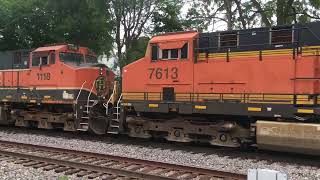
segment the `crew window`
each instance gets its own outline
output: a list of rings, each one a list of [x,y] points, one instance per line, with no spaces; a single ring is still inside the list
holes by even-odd
[[[161,45],[160,47],[156,45],[152,45],[151,50],[153,51],[151,52],[152,58],[151,56],[152,61],[161,60],[172,60],[183,59],[187,59],[188,57],[188,43],[184,43],[186,44],[183,44],[182,48],[168,49],[161,49]]]
[[[178,53],[179,49],[171,49],[171,57],[169,58],[174,59],[178,59]]]
[[[60,59],[62,62],[75,64],[78,65],[84,63],[84,58],[82,54],[72,53],[60,53]]]
[[[98,63],[98,61],[96,57],[91,55],[86,55],[86,63],[90,63],[94,64]]]
[[[163,50],[162,51],[162,59],[169,59],[169,50],[167,49]]]
[[[292,42],[292,28],[290,27],[276,27],[272,29],[271,34],[271,43],[274,44],[291,44]]]
[[[236,47],[238,44],[238,37],[237,33],[221,33],[220,36],[220,47]]]
[[[49,61],[48,56],[43,56],[45,57],[40,57],[41,59],[41,65],[48,65],[49,63],[48,59]]]
[[[158,46],[156,45],[152,45],[152,61],[154,61],[158,60]]]
[[[161,59],[164,60],[174,60],[178,59],[179,55],[179,49],[164,49],[163,51],[162,49],[162,54]]]
[[[34,56],[33,57],[32,62],[32,66],[39,66],[41,61],[40,62],[40,57]]]
[[[187,59],[188,57],[188,43],[186,43],[181,50],[181,59]]]
[[[50,62],[51,64],[55,64],[55,53],[51,53],[50,56]]]

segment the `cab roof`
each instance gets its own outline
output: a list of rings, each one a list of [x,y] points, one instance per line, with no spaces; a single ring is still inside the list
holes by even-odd
[[[56,45],[54,46],[40,47],[34,50],[33,52],[39,52],[50,51],[54,51],[62,49],[66,47],[68,45]]]
[[[170,33],[159,35],[158,36],[154,36],[150,41],[150,43],[156,43],[168,41],[180,41],[192,39],[198,36],[199,33],[195,31],[187,31],[189,32],[184,32]]]

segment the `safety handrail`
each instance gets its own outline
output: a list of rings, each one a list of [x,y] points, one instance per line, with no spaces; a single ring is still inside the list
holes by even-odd
[[[123,94],[121,94],[117,102],[117,106],[116,110],[117,108],[116,112],[117,110],[116,116],[117,114],[117,120],[119,120],[119,115],[120,115],[119,111],[119,107],[121,100],[123,96]]]
[[[86,81],[84,81],[78,94],[76,100],[76,106],[78,104],[78,100],[83,89],[85,84],[86,84]],[[78,112],[76,107],[76,114],[75,112],[76,118],[78,118]]]
[[[84,81],[78,94],[76,100],[76,105],[78,102],[78,100],[82,91],[84,86],[86,83],[86,81]]]
[[[94,81],[89,94],[87,100],[87,107],[86,107],[88,114],[89,112],[89,108],[90,98],[93,91],[94,86],[96,81]]]
[[[108,117],[109,104],[113,97],[115,93],[115,89],[117,88],[113,88],[113,91],[106,104],[104,103],[103,105],[106,109],[106,114]]]

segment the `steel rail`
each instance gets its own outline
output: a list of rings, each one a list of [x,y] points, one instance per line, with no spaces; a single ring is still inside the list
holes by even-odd
[[[13,142],[5,141],[0,140],[0,156],[5,157],[5,156],[14,157],[20,160],[31,160],[36,165],[43,163],[50,165],[56,165],[62,172],[70,170],[75,170],[75,172],[80,172],[76,169],[88,171],[88,174],[92,173],[109,174],[116,176],[133,178],[138,179],[154,179],[158,180],[177,179],[208,179],[212,178],[234,180],[241,180],[246,179],[246,175],[239,174],[207,169],[165,163],[124,157],[101,154],[60,148]],[[134,166],[141,167],[133,170],[124,167]],[[161,170],[157,173],[151,173],[155,170]],[[168,176],[164,175],[171,172],[175,172]],[[74,159],[80,159],[83,161],[77,161]],[[145,168],[145,170],[139,171],[137,170]],[[113,165],[103,165],[108,163]],[[186,178],[181,178],[184,174]],[[162,170],[166,173],[160,173]],[[101,164],[98,162],[104,162]]]

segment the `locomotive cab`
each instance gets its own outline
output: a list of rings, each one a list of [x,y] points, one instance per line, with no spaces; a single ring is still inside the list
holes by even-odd
[[[125,67],[123,71],[123,81],[123,85],[124,99],[129,98],[129,99],[136,98],[137,92],[144,92],[146,88],[151,100],[156,100],[172,102],[184,97],[177,97],[176,94],[185,94],[193,92],[193,55],[194,39],[198,36],[198,32],[183,32],[179,33],[165,34],[167,35],[153,37],[150,41],[146,51],[145,57]],[[132,78],[140,80],[138,81],[132,81]]]

